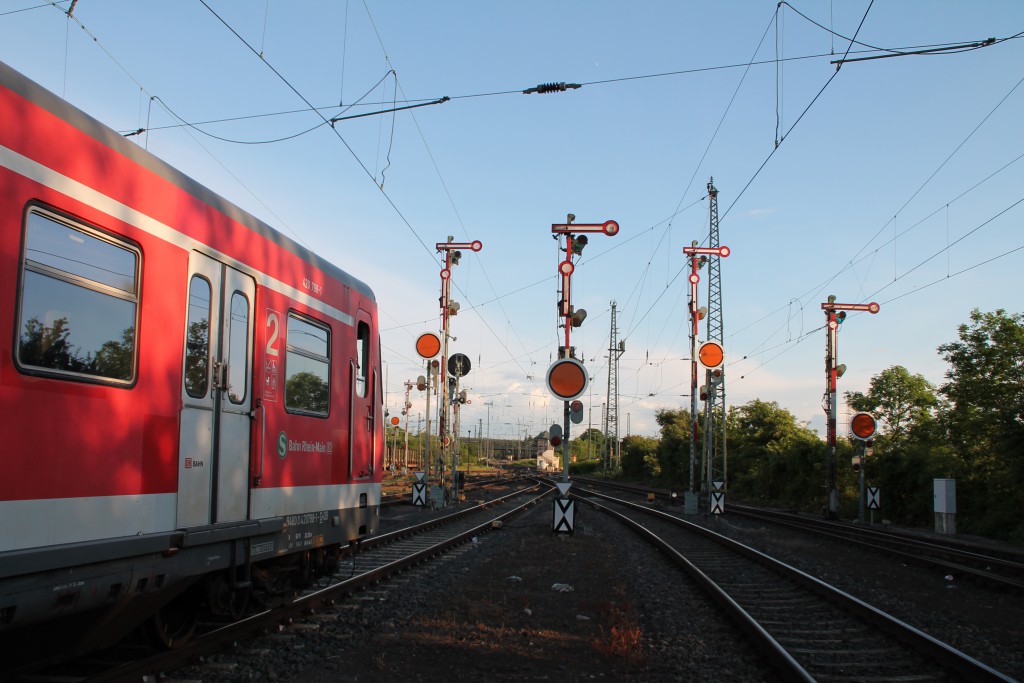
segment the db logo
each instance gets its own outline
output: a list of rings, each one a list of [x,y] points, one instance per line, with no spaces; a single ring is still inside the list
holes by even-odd
[[[186,457],[184,467],[187,469],[191,469],[193,466],[193,462],[191,457]]]

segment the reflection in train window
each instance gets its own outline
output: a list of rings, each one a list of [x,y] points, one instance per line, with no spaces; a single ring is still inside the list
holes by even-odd
[[[235,404],[244,404],[247,393],[248,361],[249,333],[249,303],[247,298],[242,292],[236,291],[231,296],[230,311],[228,371],[228,396],[230,401]]]
[[[134,379],[140,255],[137,249],[56,215],[33,209],[27,214],[17,357],[20,368],[73,378],[91,379],[127,385]]]
[[[330,385],[329,328],[293,314],[288,314],[285,371],[285,404],[288,411],[325,417],[329,411]]]
[[[211,302],[211,285],[203,276],[193,275],[189,288],[184,379],[186,392],[194,398],[203,398],[207,392],[209,372],[209,344],[210,332],[209,325]]]
[[[357,364],[356,381],[356,395],[362,398],[366,396],[367,390],[367,375],[369,367],[369,326],[364,322],[359,322],[357,334]]]

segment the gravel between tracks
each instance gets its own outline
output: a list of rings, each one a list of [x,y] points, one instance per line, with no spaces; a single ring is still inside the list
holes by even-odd
[[[551,530],[551,506],[547,502],[457,550],[394,581],[339,604],[336,609],[212,659],[200,669],[175,673],[176,678],[200,678],[204,681],[388,681],[515,680],[588,681],[592,680],[671,681],[762,681],[775,679],[727,620],[657,552],[612,521],[578,504],[575,535],[554,535]],[[1024,641],[1020,619],[1024,599],[949,582],[934,571],[905,566],[864,552],[727,518],[696,518],[728,535],[774,554],[878,606],[1012,676],[1024,677]]]

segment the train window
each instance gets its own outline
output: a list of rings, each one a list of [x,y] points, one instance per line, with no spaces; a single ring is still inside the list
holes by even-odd
[[[237,291],[232,294],[230,306],[228,373],[228,396],[230,401],[235,404],[243,404],[247,394],[247,378],[249,374],[248,364],[249,330],[249,303],[247,297],[241,292]]]
[[[27,214],[17,357],[20,367],[66,376],[96,379],[122,384],[129,384],[134,378],[140,254],[136,249],[52,214],[33,209]]]
[[[209,325],[211,301],[211,285],[206,279],[198,275],[193,275],[189,289],[184,380],[187,393],[194,398],[203,398],[207,392],[209,373]]]
[[[367,389],[367,374],[369,366],[369,326],[364,322],[359,322],[357,333],[357,361],[356,392],[359,397],[365,397]]]
[[[288,411],[325,417],[329,411],[330,385],[329,328],[289,313],[287,327],[285,374],[285,404]]]

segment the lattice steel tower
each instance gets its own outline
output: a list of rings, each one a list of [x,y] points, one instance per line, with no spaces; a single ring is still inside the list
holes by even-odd
[[[725,384],[725,366],[723,363],[719,378],[714,378],[710,370],[707,375],[708,398],[706,408],[706,426],[704,440],[707,469],[707,491],[712,491],[712,481],[726,481],[727,470]],[[723,313],[721,283],[721,256],[709,256],[708,270],[707,341],[717,341],[724,348]],[[718,192],[710,178],[707,187],[709,202],[709,248],[719,248]]]
[[[617,321],[616,317],[617,305],[616,301],[611,301],[611,321],[609,351],[608,389],[604,425],[604,433],[606,441],[606,467],[619,468],[621,464],[621,448],[618,429],[618,398],[617,379],[620,357],[624,352],[626,342],[617,340]]]

